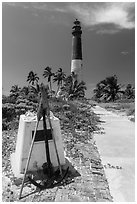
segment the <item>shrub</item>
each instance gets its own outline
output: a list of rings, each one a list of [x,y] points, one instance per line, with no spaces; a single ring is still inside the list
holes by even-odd
[[[2,118],[8,120],[6,121],[11,121],[16,115],[15,109],[15,105],[14,104],[6,103],[2,105]]]
[[[135,117],[134,117],[130,119],[130,121],[135,122]]]
[[[5,117],[3,120],[2,118],[2,130],[8,130],[8,123]]]
[[[133,115],[135,115],[135,108],[130,108],[127,112],[127,114],[128,116]]]
[[[7,130],[12,128],[10,127],[13,121],[15,120],[16,116],[16,110],[15,108],[16,106],[12,104],[8,103],[4,104],[2,106],[2,130]]]

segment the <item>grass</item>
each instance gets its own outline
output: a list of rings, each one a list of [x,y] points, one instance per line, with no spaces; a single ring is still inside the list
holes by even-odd
[[[60,119],[61,127],[62,129],[67,130],[73,131],[73,135],[76,130],[82,131],[86,131],[91,133],[96,130],[98,129],[98,125],[99,119],[91,110],[92,105],[88,103],[82,102],[77,100],[66,102],[62,100],[59,100],[55,99],[51,101],[50,106],[51,111],[55,114],[54,115]]]
[[[110,111],[113,111],[119,113],[119,112],[122,113],[126,114],[128,116],[133,116],[129,118],[131,119],[130,120],[133,122],[135,122],[135,103],[133,102],[125,102],[127,103],[123,102],[116,102],[112,103],[112,102],[110,103],[99,103],[100,106]]]

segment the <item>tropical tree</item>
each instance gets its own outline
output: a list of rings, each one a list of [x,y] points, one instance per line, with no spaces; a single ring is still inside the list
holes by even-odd
[[[87,89],[86,86],[85,82],[83,81],[79,82],[78,80],[73,81],[75,80],[73,79],[72,75],[69,75],[65,80],[64,84],[62,88],[62,90],[65,94],[67,99],[82,98],[85,96],[85,90]]]
[[[69,97],[69,95],[71,91],[69,91],[73,89],[73,80],[72,75],[70,75],[66,77],[64,81],[64,84],[61,89],[64,93],[65,92]]]
[[[53,82],[57,82],[57,87],[58,85],[57,91],[55,95],[56,96],[59,91],[59,89],[60,91],[63,84],[64,79],[65,81],[66,76],[64,72],[63,73],[62,68],[57,69],[59,70],[54,74]]]
[[[37,74],[32,71],[30,71],[28,77],[27,76],[27,81],[30,82],[28,83],[32,85],[30,86],[29,87],[29,98],[35,99],[35,97],[36,99],[38,95],[40,90],[38,82],[39,80],[39,76],[38,78]]]
[[[30,86],[29,89],[29,96],[32,95],[36,95],[37,97],[40,91],[40,87],[38,83],[36,83],[36,86]]]
[[[17,98],[20,94],[21,88],[17,85],[13,85],[11,88],[10,93],[10,97],[13,97],[14,99],[18,99]]]
[[[103,101],[114,101],[118,98],[120,93],[123,93],[123,91],[121,91],[121,86],[122,85],[118,84],[117,76],[115,75],[113,76],[107,77],[107,78],[101,81],[96,85],[96,89],[94,89],[94,94],[95,94],[94,96],[96,100]]]
[[[7,102],[7,98],[8,98],[6,95],[2,94],[2,104],[3,104]]]
[[[128,99],[134,99],[135,97],[135,87],[130,84],[129,83],[126,87],[125,91],[124,92],[124,96]]]
[[[21,90],[21,95],[26,96],[29,94],[29,87],[28,86],[24,86]]]
[[[43,75],[45,79],[46,77],[48,80],[49,85],[50,83],[50,90],[52,93],[52,84],[51,79],[53,75],[54,77],[54,73],[52,73],[52,68],[48,66],[44,69],[44,71]]]
[[[74,85],[73,85],[71,90],[70,88],[69,97],[70,99],[77,98],[83,98],[85,95],[85,90],[87,90],[86,85],[84,81],[78,82],[78,81],[77,79],[74,83]]]
[[[39,77],[36,75],[38,74],[36,74],[32,71],[30,71],[28,77],[27,78],[27,82],[28,80],[29,84],[35,85],[35,82],[37,84],[39,80]]]

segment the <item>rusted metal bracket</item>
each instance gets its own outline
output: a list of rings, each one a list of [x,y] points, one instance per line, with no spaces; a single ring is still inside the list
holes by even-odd
[[[56,186],[62,182],[66,176],[68,172],[69,168],[69,166],[65,171],[63,175],[62,174],[61,178],[57,179],[58,178],[60,173],[59,169],[54,173],[52,177],[45,182],[42,183],[44,184],[41,184],[37,182],[29,176],[28,177],[28,178],[30,182],[41,190],[48,189],[46,188],[51,188],[52,186],[52,188]]]

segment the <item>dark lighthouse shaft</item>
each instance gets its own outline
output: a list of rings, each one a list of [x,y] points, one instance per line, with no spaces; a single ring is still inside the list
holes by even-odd
[[[74,26],[72,28],[72,36],[73,34],[72,41],[72,53],[71,68],[71,73],[78,79],[82,66],[82,47],[81,36],[82,32],[81,28],[80,21],[77,20],[77,18],[74,22]]]

